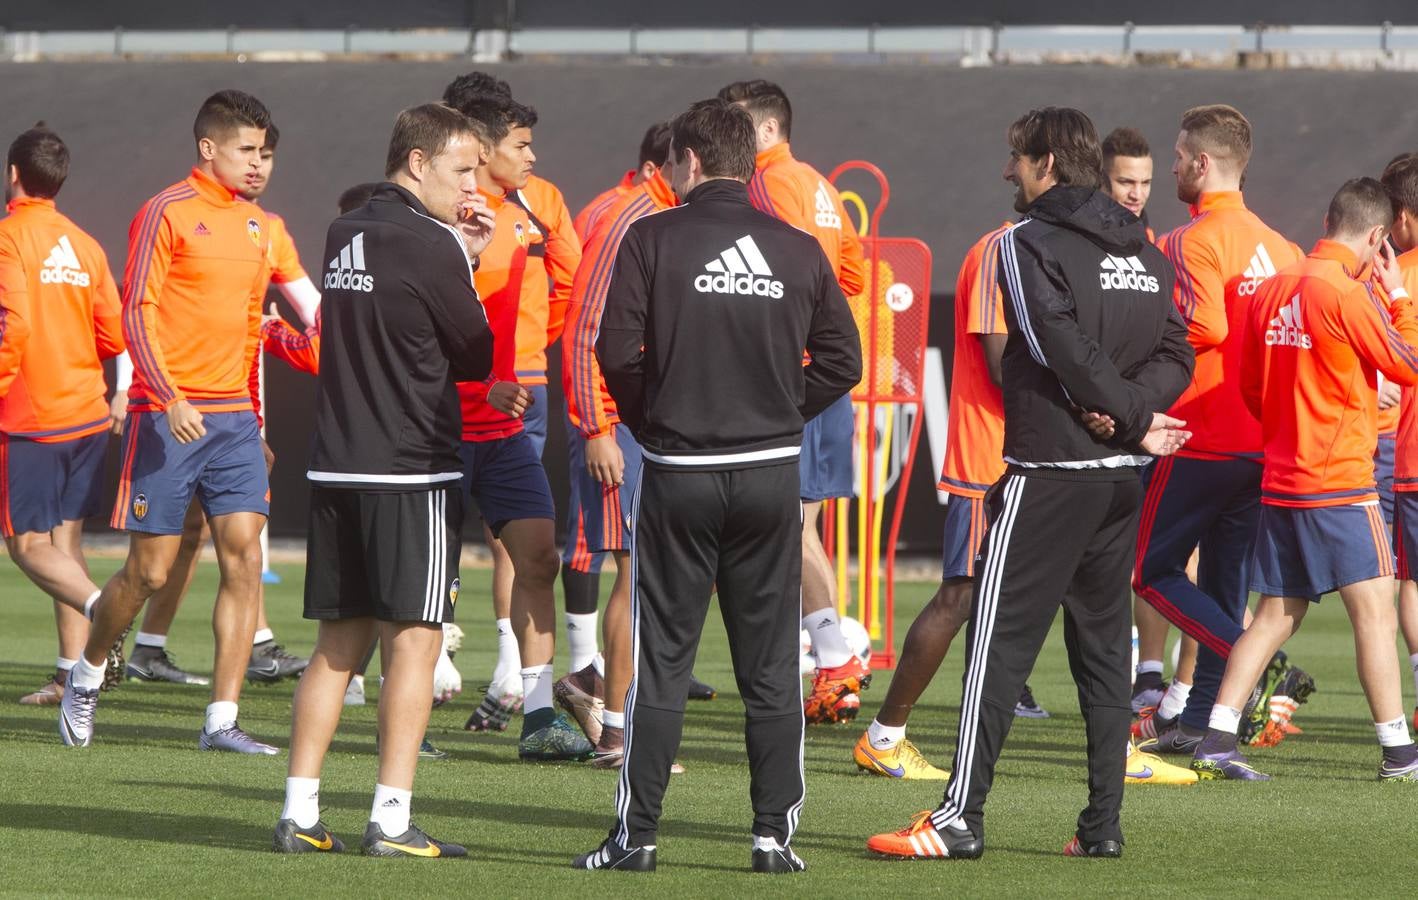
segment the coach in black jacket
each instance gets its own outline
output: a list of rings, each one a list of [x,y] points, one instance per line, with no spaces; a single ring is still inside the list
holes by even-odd
[[[637,220],[627,231],[616,258],[595,349],[609,390],[646,456],[632,514],[634,677],[626,702],[625,759],[616,798],[617,824],[600,848],[575,860],[578,868],[654,869],[657,825],[670,768],[680,742],[689,677],[712,590],[716,584],[746,713],[745,731],[751,775],[753,867],[756,871],[799,872],[804,866],[789,847],[805,794],[801,768],[803,714],[798,666],[801,560],[798,456],[803,424],[855,385],[861,377],[861,345],[851,313],[822,250],[812,237],[750,206],[745,183],[753,175],[755,150],[751,118],[738,106],[718,99],[699,102],[672,122],[671,183],[685,205]]]
[[[328,229],[322,309],[322,341],[312,457],[305,616],[320,621],[317,645],[294,698],[287,800],[273,840],[277,852],[339,851],[342,845],[319,820],[319,774],[340,715],[345,689],[376,636],[382,643],[384,677],[379,700],[379,775],[361,849],[375,856],[463,857],[464,847],[433,840],[409,819],[413,776],[431,705],[433,674],[445,622],[451,622],[458,593],[462,519],[461,412],[455,381],[485,378],[491,370],[493,338],[472,280],[476,259],[492,236],[492,216],[476,195],[474,171],[483,157],[484,138],[475,124],[448,106],[428,104],[400,112],[390,141],[385,177],[367,204],[337,219]]]
[[[1130,718],[1130,576],[1142,493],[1138,472],[1155,456],[1176,451],[1189,435],[1164,414],[1192,378],[1193,354],[1172,300],[1174,272],[1164,256],[1146,241],[1142,222],[1098,189],[1102,155],[1092,122],[1078,110],[1049,108],[1031,112],[1010,126],[1007,179],[1017,185],[1016,209],[1025,217],[1001,239],[999,268],[1009,334],[1002,357],[1006,475],[992,488],[987,504],[992,521],[976,571],[959,733],[952,774],[941,806],[902,835],[880,835],[868,844],[882,853],[913,842],[924,849],[895,855],[973,858],[983,853],[983,807],[1019,693],[1062,603],[1066,644],[1088,735],[1089,801],[1065,850],[1068,855],[1119,856],[1123,837],[1119,820]]]

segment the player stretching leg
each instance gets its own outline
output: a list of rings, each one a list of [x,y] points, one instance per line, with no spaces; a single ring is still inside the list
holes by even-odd
[[[1324,236],[1306,257],[1262,284],[1245,319],[1240,381],[1246,404],[1262,423],[1265,452],[1262,507],[1250,587],[1261,594],[1253,622],[1232,648],[1205,734],[1195,751],[1192,766],[1205,778],[1265,780],[1236,749],[1242,706],[1271,657],[1299,627],[1311,603],[1337,589],[1354,628],[1357,666],[1382,751],[1379,779],[1418,781],[1418,755],[1407,728],[1394,641],[1393,554],[1381,517],[1374,480],[1377,396],[1369,385],[1375,370],[1406,387],[1418,383],[1418,320],[1386,238],[1395,216],[1390,196],[1377,180],[1366,178],[1347,181],[1330,202]],[[1390,300],[1387,308],[1361,277],[1368,272]]]

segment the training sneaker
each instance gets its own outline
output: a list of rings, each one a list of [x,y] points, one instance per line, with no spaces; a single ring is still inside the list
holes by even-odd
[[[100,690],[106,692],[116,687],[124,678],[126,666],[124,652],[125,641],[131,629],[131,624],[120,635],[108,651],[106,658],[106,665],[104,677]]]
[[[465,723],[465,730],[477,732],[490,731],[505,731],[512,716],[523,707],[523,695],[519,692],[503,691],[495,684],[488,686],[484,698]]]
[[[692,673],[691,676],[687,698],[691,700],[708,701],[716,698],[717,692],[715,688],[699,680]]]
[[[369,821],[361,845],[361,852],[367,856],[388,857],[454,858],[467,856],[467,849],[462,846],[433,839],[411,822],[408,829],[403,834],[392,837],[386,835],[378,824]]]
[[[908,826],[898,831],[875,835],[868,840],[867,849],[873,852],[887,857],[918,859],[978,859],[983,853],[983,842],[974,836],[964,824],[958,820],[940,830],[932,822],[932,811],[927,810],[917,814]]]
[[[1164,682],[1160,673],[1155,672],[1139,673],[1134,680],[1131,701],[1131,708],[1134,716],[1141,716],[1147,708],[1159,705],[1163,696],[1168,688],[1168,684]]]
[[[33,693],[21,696],[18,701],[20,705],[49,706],[59,705],[64,695],[64,686],[57,680],[52,678]]]
[[[204,728],[200,731],[198,749],[205,751],[222,751],[253,755],[276,755],[280,752],[277,747],[259,741],[249,735],[234,722],[214,733],[210,733]]]
[[[309,666],[309,659],[292,655],[272,639],[253,646],[246,676],[251,682],[268,684],[301,674]]]
[[[1050,714],[1037,704],[1033,696],[1030,687],[1026,684],[1023,688],[1014,710],[1014,716],[1019,717],[1037,719],[1049,718]]]
[[[1196,734],[1189,733],[1181,724],[1177,723],[1158,734],[1155,740],[1147,742],[1146,747],[1147,752],[1156,754],[1193,756],[1205,736],[1204,732]]]
[[[652,872],[656,870],[656,845],[624,849],[613,839],[608,837],[597,849],[574,858],[571,868],[583,870],[612,870],[642,872]]]
[[[1139,751],[1131,753],[1128,757],[1125,772],[1125,783],[1178,786],[1194,785],[1200,780],[1197,772],[1170,763],[1157,756]]]
[[[1378,780],[1388,782],[1397,782],[1418,783],[1418,758],[1414,758],[1405,763],[1396,763],[1385,759],[1381,764],[1378,774]]]
[[[1198,751],[1191,763],[1191,767],[1198,775],[1201,780],[1227,780],[1268,781],[1272,777],[1253,768],[1237,749],[1220,753],[1203,753]]]
[[[519,759],[534,761],[582,761],[591,758],[596,750],[563,714],[557,713],[550,723],[520,738],[518,746]]]
[[[354,675],[351,679],[344,696],[343,705],[348,706],[357,706],[366,704],[366,699],[364,683],[364,678],[360,675]]]
[[[1269,747],[1276,746],[1291,734],[1301,733],[1299,729],[1292,724],[1292,720],[1300,705],[1306,702],[1316,689],[1313,677],[1298,667],[1288,666],[1273,689],[1267,706],[1269,718],[1260,729],[1248,742],[1250,746]]]
[[[568,674],[553,684],[554,701],[576,720],[589,742],[596,744],[600,741],[603,723],[605,685],[603,678],[593,665],[588,665],[577,672]]]
[[[755,836],[751,857],[751,868],[754,873],[777,874],[786,874],[806,871],[806,866],[802,859],[793,852],[790,847],[781,845],[773,838]]]
[[[100,689],[85,689],[76,687],[73,682],[72,670],[66,681],[59,707],[58,729],[63,743],[68,746],[86,747],[90,744],[93,732],[94,718]]]
[[[165,682],[187,685],[210,685],[210,678],[189,673],[177,666],[164,647],[155,647],[144,645],[136,645],[126,664],[126,673],[128,677],[149,682]]]
[[[1130,732],[1133,740],[1138,743],[1156,738],[1160,732],[1166,731],[1177,722],[1177,718],[1165,719],[1158,716],[1156,708],[1142,711],[1141,717],[1130,725]]]
[[[624,729],[613,726],[605,726],[602,732],[590,764],[594,768],[605,770],[619,770],[624,764]],[[671,764],[670,775],[684,774],[686,770],[683,765],[676,761]]]
[[[872,774],[898,779],[933,780],[948,780],[950,773],[930,764],[910,740],[903,738],[888,750],[881,750],[872,746],[867,733],[863,733],[854,747],[853,758],[859,770]]]
[[[1085,843],[1076,834],[1066,845],[1063,851],[1065,857],[1118,858],[1122,856],[1122,842],[1112,840],[1104,840],[1093,843]]]
[[[316,852],[341,852],[345,849],[343,843],[329,831],[323,821],[318,822],[312,828],[301,828],[291,819],[280,819],[276,826],[273,838],[272,848],[274,852],[286,854]]]
[[[441,760],[449,757],[449,753],[436,747],[426,736],[420,743],[418,755],[419,759],[436,760]]]
[[[809,724],[834,724],[852,720],[859,710],[860,701],[843,703],[847,696],[857,694],[869,685],[872,675],[862,661],[853,655],[845,664],[831,668],[818,668],[812,687],[804,705],[805,720]]]

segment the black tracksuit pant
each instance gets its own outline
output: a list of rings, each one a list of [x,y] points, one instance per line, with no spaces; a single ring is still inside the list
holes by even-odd
[[[1143,490],[1133,468],[1109,473],[1011,468],[986,499],[992,520],[976,570],[958,738],[951,779],[933,821],[940,828],[961,817],[977,837],[984,838],[983,812],[996,764],[1013,719],[1014,705],[1046,638],[1059,605],[1063,604],[1066,648],[1087,732],[1089,803],[1078,819],[1077,833],[1084,841],[1122,840],[1120,817],[1130,719],[1130,581]]]
[[[637,668],[626,698],[625,756],[616,798],[617,824],[611,835],[624,848],[654,844],[671,765],[679,748],[690,676],[715,583],[730,646],[737,685],[744,700],[754,835],[772,836],[786,846],[796,827],[805,793],[802,765],[803,712],[798,664],[801,608],[801,510],[797,459],[784,463],[722,471],[702,471],[645,462],[632,512],[632,631]]]

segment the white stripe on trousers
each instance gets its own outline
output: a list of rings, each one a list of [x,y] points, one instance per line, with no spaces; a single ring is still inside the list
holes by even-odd
[[[979,608],[975,620],[976,631],[967,667],[955,767],[941,807],[932,813],[932,820],[937,828],[944,828],[958,819],[966,807],[975,756],[986,666],[997,610],[1007,551],[1026,478],[1018,475],[1009,475],[1002,491],[1004,505],[999,518],[991,526],[986,566],[979,585]]]
[[[428,493],[428,570],[426,578],[426,592],[422,618],[424,622],[439,623],[442,619],[441,611],[443,590],[446,583],[447,555],[446,490],[435,490]]]
[[[623,710],[624,732],[622,764],[615,800],[617,823],[615,838],[620,847],[629,849],[629,832],[626,820],[631,798],[631,788],[629,774],[633,734],[634,705],[637,692],[640,650],[638,561],[637,548],[639,531],[638,524],[645,466],[638,473],[631,504],[629,553],[630,567],[630,613],[632,652],[632,676],[626,696]]]
[[[804,753],[805,737],[805,714],[800,724],[799,754],[799,773],[802,792],[798,801],[787,811],[787,832],[784,846],[788,846],[797,829],[806,797],[806,786]],[[799,710],[803,710],[802,693],[802,678],[795,678],[799,694],[797,706]],[[802,525],[805,517],[801,502],[799,501],[800,525]],[[798,609],[801,609],[802,594],[800,587]]]

